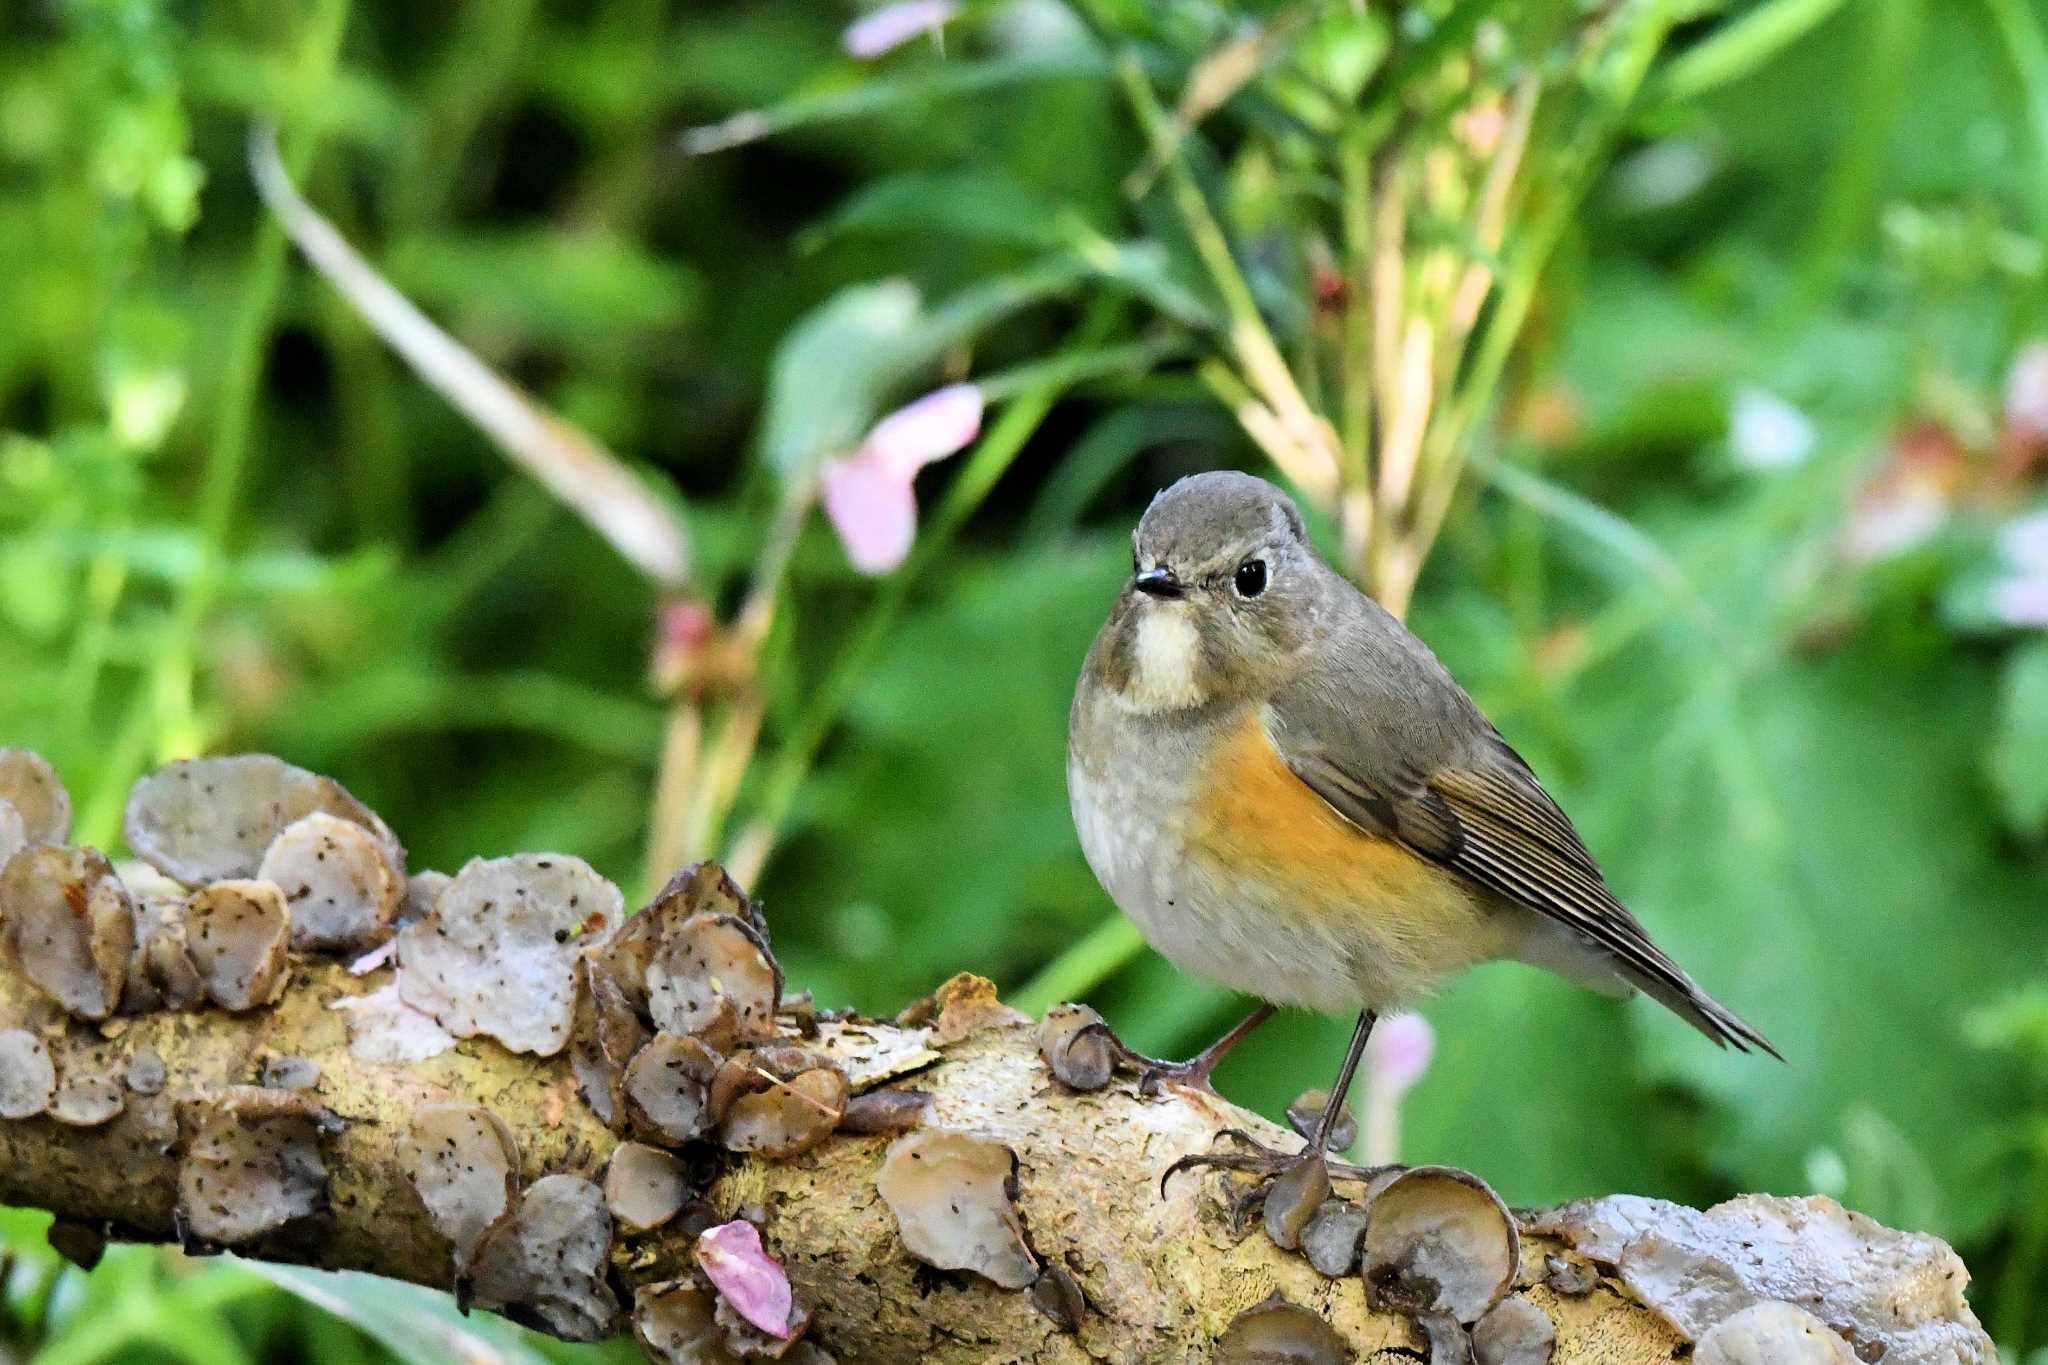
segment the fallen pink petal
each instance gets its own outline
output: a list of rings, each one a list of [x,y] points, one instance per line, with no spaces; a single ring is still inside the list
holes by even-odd
[[[888,469],[865,451],[853,457],[827,461],[822,472],[822,494],[825,509],[855,569],[870,575],[886,574],[902,564],[915,538],[916,505],[910,479]]]
[[[907,478],[926,465],[958,453],[978,437],[984,413],[984,398],[978,385],[963,382],[935,390],[878,420],[862,443],[861,453],[878,459],[884,467]]]
[[[397,943],[394,937],[378,947],[367,952],[350,963],[348,970],[352,976],[363,976],[390,964],[395,954]]]
[[[699,1236],[695,1250],[696,1259],[715,1288],[747,1322],[774,1337],[787,1339],[794,1299],[788,1279],[782,1267],[765,1253],[757,1227],[741,1218],[709,1229]]]
[[[857,60],[875,60],[923,34],[936,31],[958,14],[957,0],[902,0],[874,10],[855,21],[844,30],[842,40],[845,51]]]

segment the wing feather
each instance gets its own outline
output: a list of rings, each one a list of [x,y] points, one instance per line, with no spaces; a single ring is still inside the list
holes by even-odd
[[[1423,773],[1403,770],[1400,764],[1372,778],[1325,750],[1304,747],[1285,725],[1268,727],[1277,748],[1291,769],[1337,813],[1362,828],[1400,841],[1492,894],[1557,921],[1611,956],[1628,977],[1717,1041],[1744,1050],[1754,1046],[1779,1056],[1765,1037],[1705,993],[1679,965],[1653,943],[1643,927],[1610,890],[1597,863],[1566,816],[1517,754],[1496,734],[1473,760]]]

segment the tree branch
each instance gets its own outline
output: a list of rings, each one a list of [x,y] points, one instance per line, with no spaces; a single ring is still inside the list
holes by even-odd
[[[1019,1155],[1018,1200],[1030,1244],[1042,1261],[1067,1267],[1087,1299],[1078,1334],[1067,1334],[1023,1293],[966,1274],[933,1272],[910,1257],[874,1182],[888,1139],[842,1135],[789,1160],[722,1159],[704,1196],[720,1216],[752,1215],[814,1315],[808,1336],[846,1362],[1205,1360],[1235,1317],[1275,1292],[1326,1317],[1363,1360],[1412,1360],[1423,1341],[1407,1317],[1370,1311],[1362,1278],[1328,1279],[1257,1232],[1233,1237],[1220,1210],[1223,1177],[1180,1177],[1160,1197],[1158,1175],[1179,1156],[1207,1151],[1225,1126],[1277,1143],[1282,1133],[1249,1113],[1194,1098],[1142,1098],[1122,1080],[1095,1094],[1071,1094],[1048,1077],[1028,1027],[988,1011],[988,1026],[946,1043],[945,1031],[880,1024],[827,1032],[853,1054],[931,1060],[897,1083],[933,1096],[924,1127],[973,1131],[1007,1144]],[[380,988],[384,972],[356,979],[334,962],[298,959],[279,1002],[255,1013],[161,1013],[94,1024],[64,1020],[15,972],[0,972],[0,1022],[44,1036],[60,1075],[127,1071],[135,1056],[161,1056],[169,1083],[155,1096],[126,1091],[124,1112],[101,1127],[73,1127],[46,1115],[0,1124],[0,1201],[50,1209],[68,1222],[104,1223],[121,1239],[174,1240],[180,1232],[178,1108],[254,1084],[286,1057],[318,1061],[312,1096],[340,1121],[320,1147],[327,1171],[324,1208],[236,1248],[245,1254],[318,1266],[355,1268],[444,1288],[454,1282],[449,1244],[430,1222],[397,1157],[411,1115],[430,1102],[487,1105],[514,1133],[526,1182],[566,1171],[597,1179],[618,1140],[582,1102],[566,1059],[522,1057],[480,1038],[418,1064],[374,1064],[352,1055],[338,1002]],[[1564,1210],[1526,1224],[1519,1287],[1555,1323],[1557,1363],[1668,1360],[1699,1323],[1669,1294],[1660,1313],[1631,1284],[1642,1268],[1630,1247],[1661,1236],[1667,1263],[1688,1247],[1716,1248],[1712,1216],[1645,1200]],[[1942,1244],[1839,1217],[1829,1201],[1758,1201],[1749,1212],[1782,1231],[1781,1293],[1844,1314],[1851,1295],[1899,1306],[1887,1361],[1993,1360],[1962,1299],[1960,1265]],[[689,1224],[613,1239],[610,1266],[623,1289],[692,1273]],[[1740,1308],[1741,1266],[1710,1280]]]
[[[138,782],[127,805],[126,842],[151,864],[115,868],[94,850],[68,847],[70,800],[46,763],[26,750],[0,749],[0,1201],[53,1211],[52,1243],[84,1260],[109,1236],[387,1276],[441,1289],[575,1341],[634,1329],[657,1361],[722,1365],[735,1353],[793,1362],[1431,1361],[1433,1365],[1594,1365],[1691,1357],[1699,1364],[1990,1365],[1994,1352],[1962,1297],[1968,1273],[1939,1239],[1889,1231],[1826,1200],[1746,1197],[1704,1212],[1624,1195],[1516,1218],[1470,1173],[1294,1164],[1270,1183],[1255,1177],[1247,1144],[1290,1152],[1294,1136],[1203,1092],[1149,1094],[1115,1069],[1125,1053],[1091,1010],[1062,1005],[1035,1028],[978,977],[958,976],[890,1022],[820,1011],[785,990],[759,908],[713,863],[688,867],[630,918],[618,890],[578,859],[554,853],[472,861],[456,876],[404,873],[405,852],[387,826],[337,783],[262,755],[182,761]]]

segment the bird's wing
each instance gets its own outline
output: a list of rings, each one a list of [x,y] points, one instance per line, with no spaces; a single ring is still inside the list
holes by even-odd
[[[1444,673],[1420,692],[1439,702],[1400,725],[1387,713],[1401,704],[1389,695],[1371,696],[1366,683],[1352,700],[1369,710],[1345,707],[1345,690],[1321,678],[1312,686],[1283,692],[1267,709],[1267,732],[1287,766],[1341,816],[1361,828],[1399,841],[1492,895],[1539,913],[1607,953],[1623,974],[1719,1042],[1777,1052],[1756,1030],[1712,999],[1660,948],[1610,890],[1600,869],[1569,820],[1524,762]]]

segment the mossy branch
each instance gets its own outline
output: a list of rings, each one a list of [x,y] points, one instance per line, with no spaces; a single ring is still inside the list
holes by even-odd
[[[1076,1331],[1063,1330],[1028,1291],[1007,1290],[967,1273],[938,1273],[911,1257],[875,1184],[888,1138],[841,1135],[785,1160],[726,1157],[711,1164],[704,1196],[720,1217],[752,1216],[813,1315],[808,1337],[844,1362],[1206,1361],[1237,1316],[1275,1293],[1326,1318],[1363,1361],[1412,1360],[1425,1343],[1407,1317],[1371,1311],[1361,1277],[1327,1278],[1256,1231],[1232,1236],[1222,1209],[1222,1177],[1179,1177],[1161,1197],[1158,1175],[1179,1156],[1208,1150],[1225,1127],[1277,1142],[1283,1134],[1248,1113],[1193,1097],[1141,1098],[1126,1080],[1091,1094],[1069,1093],[1048,1077],[1028,1026],[993,1015],[957,1042],[883,1023],[871,1027],[878,1049],[929,1063],[892,1083],[931,1095],[924,1127],[973,1131],[1009,1145],[1018,1155],[1017,1201],[1030,1245],[1041,1261],[1067,1268],[1086,1300]],[[0,1020],[41,1030],[60,1076],[96,1071],[126,1078],[134,1057],[161,1057],[165,1085],[153,1096],[127,1089],[122,1113],[98,1127],[69,1126],[48,1115],[0,1123],[0,1201],[49,1209],[68,1223],[102,1224],[117,1239],[174,1240],[181,1234],[179,1107],[216,1100],[278,1073],[278,1058],[311,1058],[319,1067],[308,1095],[336,1119],[319,1143],[327,1180],[320,1207],[236,1248],[244,1254],[317,1266],[353,1268],[445,1288],[454,1282],[451,1250],[409,1184],[398,1153],[412,1114],[431,1102],[488,1106],[513,1132],[525,1182],[565,1171],[598,1180],[618,1140],[583,1103],[567,1060],[516,1055],[482,1038],[417,1064],[375,1064],[354,1057],[338,1002],[382,985],[325,960],[295,959],[288,987],[273,1007],[249,1013],[161,1013],[103,1023],[63,1022],[17,973],[0,972]],[[1557,1363],[1669,1360],[1686,1339],[1665,1313],[1643,1303],[1619,1267],[1574,1251],[1573,1235],[1600,1256],[1621,1255],[1567,1219],[1524,1237],[1519,1287],[1555,1323]],[[1894,1243],[1892,1283],[1865,1286],[1924,1317],[1930,1342],[1982,1341],[1960,1298],[1960,1267],[1940,1244],[1838,1219],[1826,1201],[1783,1201],[1783,1214],[1807,1230],[1809,1255],[1837,1259]],[[693,1273],[691,1223],[613,1237],[609,1266],[620,1290]],[[1700,1214],[1642,1201],[1633,1232],[1693,1242]],[[1831,1295],[1837,1286],[1814,1281],[1811,1295]],[[1886,1360],[1938,1359],[1896,1350]]]
[[[1995,1357],[1963,1298],[1964,1266],[1937,1238],[1889,1231],[1824,1199],[1744,1198],[1705,1212],[1625,1195],[1516,1218],[1468,1172],[1294,1165],[1271,1184],[1182,1160],[1248,1143],[1287,1151],[1293,1135],[1200,1091],[1145,1094],[1098,1016],[1068,1005],[1035,1026],[978,977],[959,975],[894,1020],[865,1020],[788,995],[759,907],[713,863],[687,867],[632,917],[616,888],[578,859],[552,853],[473,861],[458,874],[412,873],[393,831],[337,783],[263,755],[178,762],[136,784],[125,839],[151,865],[116,868],[94,850],[68,847],[70,800],[48,764],[23,749],[0,752],[0,1202],[50,1209],[67,1254],[119,1237],[376,1274],[439,1288],[575,1341],[633,1330],[657,1361],[1062,1362],[1431,1360],[1432,1365],[1580,1365],[1667,1360],[1982,1365]]]

